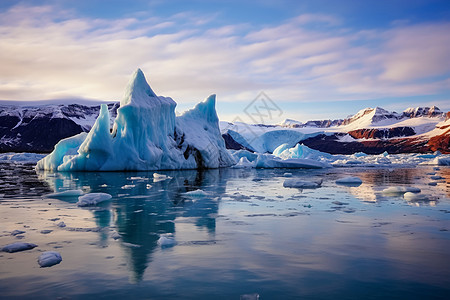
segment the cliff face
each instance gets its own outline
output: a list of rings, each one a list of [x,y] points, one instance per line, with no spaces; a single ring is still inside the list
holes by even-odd
[[[409,127],[396,127],[394,128],[390,128],[376,129],[378,128],[370,129],[372,128],[353,130],[348,132],[349,135],[356,139],[388,139],[398,137],[404,137],[411,136],[416,134],[413,128]]]

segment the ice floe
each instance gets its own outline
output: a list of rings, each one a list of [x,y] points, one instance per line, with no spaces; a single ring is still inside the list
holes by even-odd
[[[296,178],[291,178],[293,179],[286,179],[283,184],[283,187],[290,188],[310,189],[312,189],[320,187],[322,183],[322,180],[318,181],[309,181]]]
[[[61,254],[55,251],[46,251],[41,254],[38,259],[38,264],[42,267],[50,267],[54,265],[59,264],[62,260]]]
[[[15,243],[9,244],[5,246],[1,249],[3,252],[7,252],[12,253],[27,250],[33,249],[33,248],[37,247],[37,245],[32,243],[21,242],[17,242]]]

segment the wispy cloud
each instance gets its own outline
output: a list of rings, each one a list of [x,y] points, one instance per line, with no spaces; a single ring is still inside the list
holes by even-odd
[[[233,24],[212,28],[209,23],[214,16],[197,16],[191,13],[179,14],[167,19],[139,16],[113,20],[81,18],[70,11],[63,11],[52,6],[34,7],[20,5],[0,14],[0,99],[24,100],[57,98],[74,96],[102,99],[118,99],[131,73],[139,66],[143,69],[156,92],[174,97],[178,101],[196,101],[214,93],[227,102],[250,100],[263,89],[273,98],[285,101],[320,101],[362,99],[391,96],[396,97],[412,95],[449,92],[450,54],[450,23],[394,24],[390,29],[363,31],[345,27],[345,22],[333,16],[305,14],[276,25],[259,28],[249,24]],[[311,26],[318,23],[324,26]]]

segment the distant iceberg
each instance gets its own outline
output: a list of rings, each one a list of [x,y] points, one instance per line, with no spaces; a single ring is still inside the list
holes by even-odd
[[[211,95],[205,100],[179,117],[175,116],[175,101],[169,98],[156,95],[148,84],[142,71],[138,69],[134,74],[127,88],[117,113],[112,130],[110,129],[109,112],[106,105],[102,104],[99,116],[88,134],[84,133],[61,140],[55,147],[53,152],[38,162],[36,166],[36,170],[61,171],[116,171],[139,170],[165,170],[227,167],[236,164],[235,160],[225,147],[225,143],[220,133],[217,114],[215,108],[215,95]]]

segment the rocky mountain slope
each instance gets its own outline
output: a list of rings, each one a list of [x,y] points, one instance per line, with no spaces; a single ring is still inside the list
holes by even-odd
[[[368,154],[379,154],[385,151],[392,153],[424,153],[438,151],[445,153],[450,153],[450,120],[450,113],[446,114],[435,107],[423,107],[409,108],[401,113],[391,112],[379,107],[363,109],[354,115],[342,120],[320,120],[303,123],[289,119],[280,124],[275,128],[270,129],[271,136],[283,143],[288,142],[292,145],[302,143],[311,148],[333,154],[352,154],[358,152],[364,152]],[[223,134],[231,149],[244,149],[256,151],[261,151],[260,143],[268,143],[264,140],[268,134],[253,126],[232,126],[228,124],[224,126]],[[294,131],[305,135],[298,136],[296,141],[287,141],[282,139],[286,130]],[[269,147],[264,150],[270,152]],[[231,141],[233,136],[238,137]]]
[[[37,152],[44,153],[51,152],[58,141],[82,132],[87,132],[92,126],[99,113],[100,105],[94,106],[90,106],[75,104],[66,105],[62,104],[54,105],[30,106],[8,105],[0,105],[0,152]],[[116,112],[118,107],[118,103],[109,103],[108,107],[111,113],[112,118],[116,116]]]

